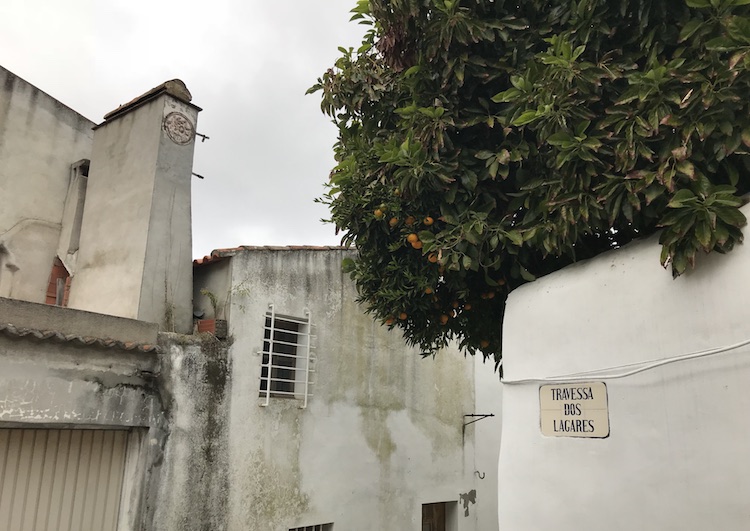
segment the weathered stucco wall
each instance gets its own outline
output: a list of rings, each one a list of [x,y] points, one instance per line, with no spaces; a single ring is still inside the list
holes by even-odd
[[[158,487],[166,429],[158,383],[159,361],[153,346],[147,351],[125,342],[125,337],[132,334],[131,342],[155,336],[155,329],[145,323],[135,323],[118,318],[18,301],[0,301],[9,304],[0,304],[0,428],[12,427],[61,429],[76,428],[122,428],[132,430],[128,450],[128,469],[120,513],[120,530],[152,530],[153,504],[149,498],[149,491]],[[86,335],[92,325],[105,335],[109,332],[118,340],[97,341]],[[54,336],[47,328],[38,330],[45,325],[60,325]],[[34,322],[38,328],[28,330]]]
[[[453,349],[441,352],[436,359],[422,359],[415,350],[406,348],[400,335],[376,324],[355,301],[355,287],[340,269],[345,250],[259,250],[242,252],[232,258],[233,284],[230,322],[232,374],[229,438],[229,530],[294,528],[299,526],[333,522],[336,529],[420,529],[422,503],[458,502],[463,493],[467,510],[461,503],[452,530],[476,530],[473,424],[463,433],[464,414],[474,413],[473,364]],[[270,302],[279,314],[301,317],[310,309],[316,357],[313,394],[306,410],[295,399],[271,398],[269,407],[260,407],[259,386],[264,317]]]
[[[197,531],[226,529],[228,497],[228,399],[229,369],[226,345],[209,335],[189,336],[174,334],[158,334],[154,324],[25,302],[0,299],[0,428],[14,427],[130,429],[131,433],[128,454],[129,469],[123,491],[120,524],[122,531]],[[93,326],[108,341],[96,340],[88,335]],[[36,332],[28,331],[32,324],[37,324]]]
[[[551,529],[562,530],[597,529],[622,530],[710,529],[733,530],[748,529],[750,489],[750,426],[746,421],[750,400],[746,387],[750,376],[750,347],[746,346],[711,356],[672,363],[620,378],[609,378],[637,368],[651,360],[662,360],[750,340],[750,276],[750,247],[743,244],[727,255],[714,254],[700,259],[696,269],[675,280],[659,266],[659,238],[655,236],[569,267],[512,292],[505,315],[505,374],[499,498],[500,529],[527,530]],[[597,373],[582,376],[586,381],[606,383],[610,432],[606,439],[584,439],[542,436],[540,429],[539,379],[602,369]]]
[[[65,200],[67,195],[71,164],[91,156],[93,123],[0,66],[0,196],[2,203],[0,210],[0,296],[43,303],[49,276],[58,243]]]
[[[169,436],[165,448],[163,470],[158,487],[149,495],[156,509],[153,530],[187,531],[227,530],[228,480],[229,466],[228,437],[229,398],[227,394],[230,370],[228,363],[227,346],[208,334],[197,336],[183,336],[175,334],[162,334],[160,344],[162,348],[161,363],[161,394],[166,411]]]
[[[95,131],[82,228],[77,270],[70,292],[69,307],[159,323],[165,331],[190,332],[192,323],[192,280],[190,194],[194,140],[180,146],[168,137],[162,122],[169,113],[178,111],[189,117],[194,128],[198,111],[196,107],[179,101],[167,94],[162,94],[104,122]]]

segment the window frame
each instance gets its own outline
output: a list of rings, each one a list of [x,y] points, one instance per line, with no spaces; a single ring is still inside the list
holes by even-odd
[[[305,317],[277,314],[273,304],[269,304],[264,319],[263,347],[258,353],[261,357],[261,366],[259,390],[259,396],[262,400],[260,406],[269,406],[271,398],[297,399],[302,401],[301,408],[306,408],[310,397],[311,375],[314,371],[312,365],[314,358],[312,354],[312,328],[310,312],[307,308],[303,309]]]

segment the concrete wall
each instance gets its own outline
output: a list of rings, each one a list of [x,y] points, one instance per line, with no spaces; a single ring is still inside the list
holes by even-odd
[[[477,529],[483,531],[498,531],[498,512],[497,503],[498,481],[498,461],[501,444],[502,414],[502,388],[498,374],[494,369],[494,360],[489,360],[485,363],[479,355],[475,360],[475,382],[476,414],[491,414],[495,416],[479,420],[472,426],[475,431],[476,449],[475,467],[477,476],[477,511]]]
[[[166,133],[165,118],[171,112],[179,112],[188,117],[195,127],[198,109],[165,93],[157,96],[148,96],[125,112],[111,117],[96,129],[81,230],[80,251],[76,276],[72,284],[69,303],[70,307],[159,323],[164,330],[189,333],[192,325],[192,276],[190,198],[191,174],[194,143],[192,137],[187,144],[176,144]]]
[[[43,303],[52,264],[58,244],[64,205],[69,185],[71,164],[91,156],[93,123],[0,66],[0,196],[3,200],[0,210],[0,296]]]
[[[295,250],[258,250],[241,252],[232,258],[233,286],[231,309],[231,406],[229,422],[229,530],[262,529],[284,530],[300,526],[333,522],[336,529],[421,529],[421,504],[450,501],[453,521],[448,530],[477,530],[474,424],[463,431],[464,414],[474,413],[474,380],[472,363],[454,350],[443,351],[434,359],[422,359],[415,350],[406,348],[400,335],[376,324],[356,302],[354,284],[340,270],[345,251]],[[309,308],[313,327],[316,360],[312,394],[306,410],[296,399],[271,398],[269,407],[260,406],[259,385],[264,316],[270,302],[279,314],[302,317]]]
[[[533,530],[552,528],[557,530],[602,529],[617,530],[748,529],[750,489],[750,426],[746,421],[750,398],[746,388],[750,377],[750,348],[746,346],[716,355],[672,363],[621,378],[611,377],[642,366],[648,360],[662,360],[750,340],[750,279],[750,248],[743,244],[729,254],[702,257],[695,270],[675,280],[659,266],[660,249],[655,236],[570,267],[514,291],[509,299],[505,322],[503,431],[499,468],[500,483],[499,502],[500,529]],[[610,435],[602,439],[546,437],[540,433],[540,387],[544,378],[602,369],[581,379],[607,384]],[[573,382],[573,376],[552,381]]]
[[[130,430],[123,501],[120,508],[120,527],[123,531],[152,529],[153,503],[149,499],[149,491],[158,488],[166,431],[157,380],[159,361],[156,353],[105,347],[97,344],[85,345],[78,342],[62,341],[56,338],[41,340],[32,335],[18,336],[6,330],[0,332],[0,428],[10,427],[63,429],[74,428],[125,428]],[[44,314],[49,310],[68,312],[71,322],[90,316],[84,312],[23,303],[30,307],[36,307]],[[103,328],[122,330],[121,323],[107,323],[107,316],[99,316]],[[3,324],[14,318],[14,314],[1,315]],[[34,312],[25,307],[19,319]],[[38,322],[44,322],[48,315],[43,315]]]
[[[162,349],[161,366],[161,394],[166,412],[169,437],[165,446],[161,477],[148,496],[156,512],[152,529],[157,530],[184,531],[227,530],[228,483],[229,465],[228,438],[229,398],[227,392],[230,371],[226,346],[207,334],[200,337],[181,336],[176,334],[161,334]]]
[[[55,331],[67,335],[112,339],[119,341],[156,345],[157,341],[158,328],[156,324],[82,311],[71,311],[65,308],[49,305],[32,304],[27,302],[10,299],[0,298],[0,324],[10,323],[16,327],[47,331]]]
[[[123,531],[148,531],[152,530],[195,531],[226,529],[228,494],[228,396],[229,370],[226,345],[209,336],[157,335],[156,325],[114,317],[0,298],[0,324],[13,323],[15,331],[4,328],[0,330],[0,427],[86,428],[123,428],[131,430],[119,529]],[[56,337],[41,340],[33,335],[19,335],[17,331],[32,325],[61,332],[66,336],[89,333],[94,326],[103,336],[123,341],[158,343],[159,350],[148,352],[70,341]]]

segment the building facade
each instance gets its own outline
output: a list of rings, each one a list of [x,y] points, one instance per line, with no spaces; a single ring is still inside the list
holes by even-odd
[[[357,303],[354,285],[340,267],[349,250],[332,248],[242,248],[218,251],[195,265],[195,306],[208,315],[214,310],[206,291],[211,290],[229,323],[231,370],[229,428],[230,529],[256,528],[297,529],[333,524],[335,529],[417,529],[430,518],[441,518],[449,530],[477,530],[477,497],[491,500],[491,492],[476,493],[480,483],[476,474],[474,426],[463,426],[475,411],[474,367],[455,348],[442,351],[433,359],[422,359],[417,350],[405,348],[402,338],[365,315]]]
[[[66,530],[313,530],[372,529],[462,531],[496,528],[496,437],[499,432],[499,383],[490,369],[450,348],[427,360],[405,347],[401,336],[373,322],[356,303],[355,287],[341,271],[341,261],[350,251],[338,248],[241,248],[221,250],[193,263],[190,256],[190,184],[197,113],[186,87],[177,80],[166,82],[108,114],[96,125],[0,67],[0,194],[13,198],[0,216],[0,529],[46,529],[51,521]],[[477,413],[495,413],[483,423],[469,423]]]

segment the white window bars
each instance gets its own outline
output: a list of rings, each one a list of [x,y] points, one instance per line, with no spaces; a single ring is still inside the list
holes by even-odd
[[[327,524],[320,524],[311,526],[307,526],[290,529],[289,531],[333,531],[333,523],[329,523]]]
[[[302,399],[301,408],[307,408],[308,398],[312,396],[310,388],[313,383],[310,377],[314,370],[312,366],[315,359],[311,352],[313,348],[310,341],[315,336],[311,334],[310,310],[304,309],[305,318],[292,317],[276,314],[274,304],[270,304],[265,316],[263,349],[258,353],[262,356],[260,382],[260,396],[263,400],[260,406],[268,406],[272,397]]]

